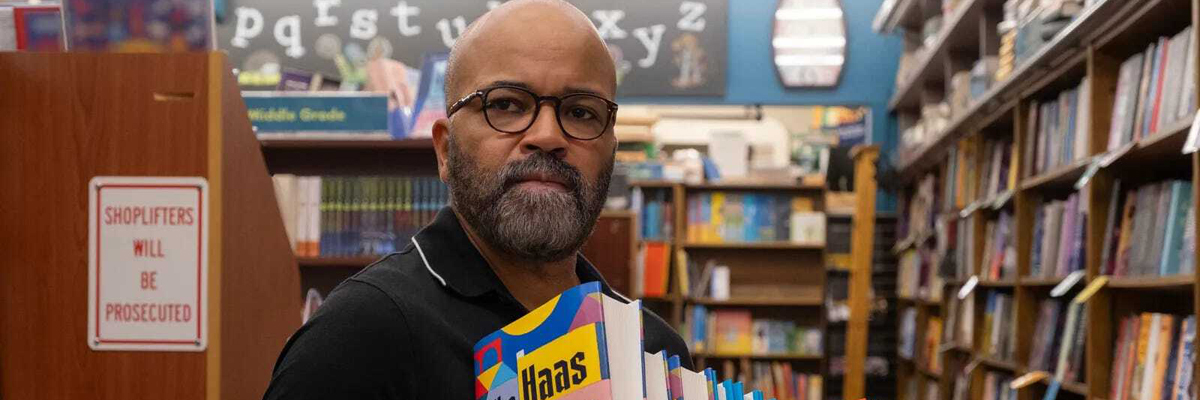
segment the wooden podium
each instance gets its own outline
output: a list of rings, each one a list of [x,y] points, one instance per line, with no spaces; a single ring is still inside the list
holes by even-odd
[[[150,54],[66,54],[0,53],[0,183],[0,256],[0,398],[179,399],[255,399],[264,393],[274,361],[286,340],[300,324],[299,283],[296,261],[287,241],[268,173],[230,69],[222,53]],[[88,246],[88,181],[95,176],[195,176],[207,178],[209,195],[208,346],[204,352],[91,351],[87,342]]]

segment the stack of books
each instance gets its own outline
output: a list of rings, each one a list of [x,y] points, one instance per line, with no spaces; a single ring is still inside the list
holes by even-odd
[[[1032,256],[1030,276],[1043,278],[1063,277],[1074,271],[1082,270],[1084,265],[1084,240],[1087,214],[1082,210],[1087,206],[1082,203],[1081,197],[1077,193],[1069,196],[1066,201],[1049,201],[1035,212]]]
[[[1116,92],[1113,102],[1112,121],[1107,145],[1110,151],[1153,135],[1179,121],[1190,117],[1196,108],[1196,47],[1192,42],[1192,28],[1190,27],[1172,37],[1163,37],[1148,46],[1145,52],[1136,54],[1123,62],[1120,68]]]
[[[995,220],[989,220],[986,225],[982,263],[983,279],[994,281],[1009,279],[1016,276],[1016,242],[1014,228],[1014,220],[1011,213],[1005,211]]]
[[[1195,211],[1192,199],[1192,183],[1183,179],[1139,186],[1128,191],[1121,197],[1121,181],[1116,183],[1111,194],[1112,198],[1105,230],[1105,239],[1101,261],[1102,273],[1117,276],[1165,276],[1195,273]]]
[[[988,295],[984,316],[982,337],[984,341],[983,346],[983,353],[1002,360],[1014,360],[1015,346],[1015,326],[1013,317],[1015,313],[1012,295],[992,290]]]
[[[1025,151],[1023,161],[1027,177],[1045,173],[1089,155],[1090,113],[1090,92],[1087,77],[1080,84],[1072,89],[1061,92],[1054,100],[1042,103],[1035,101],[1030,104],[1029,115],[1029,132],[1033,135],[1030,141],[1030,148]]]
[[[278,201],[287,234],[298,257],[367,256],[385,254],[404,248],[412,236],[435,218],[438,211],[449,202],[449,190],[439,179],[431,177],[359,176],[300,176],[279,173],[273,177]]]
[[[750,311],[745,309],[735,309],[709,310],[701,305],[694,305],[686,314],[688,320],[685,324],[684,337],[688,339],[693,351],[719,354],[754,355],[783,354],[781,355],[818,356],[823,354],[822,345],[823,334],[820,328],[799,326],[793,321],[762,319],[753,318]]]
[[[1193,371],[1196,323],[1195,316],[1186,317],[1155,313],[1145,313],[1123,318],[1120,323],[1111,372],[1110,399],[1117,400],[1144,399],[1167,399],[1189,398],[1193,393]]]
[[[742,382],[720,381],[712,368],[697,372],[682,368],[679,355],[644,352],[641,303],[637,301],[627,304],[603,294],[598,282],[590,282],[568,290],[505,327],[479,340],[474,349],[476,399],[535,399],[544,400],[563,399],[616,400],[639,399],[655,400],[764,399],[763,392],[756,390],[746,393]],[[798,382],[800,375],[792,375],[791,386],[780,385],[780,392],[815,394],[804,398],[819,398],[821,383],[804,376],[804,384]],[[780,383],[788,383],[780,370]]]
[[[759,242],[787,241],[809,244],[823,244],[825,236],[825,214],[814,210],[813,200],[809,197],[743,192],[713,191],[689,194],[687,201],[687,237],[689,242],[698,243]]]

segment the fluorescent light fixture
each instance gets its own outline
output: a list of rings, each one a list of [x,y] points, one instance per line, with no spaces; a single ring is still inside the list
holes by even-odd
[[[826,7],[822,8],[794,8],[780,9],[776,11],[775,16],[776,20],[788,20],[792,21],[807,20],[823,20],[840,19],[843,15],[842,9],[834,7]]]
[[[807,48],[841,48],[846,46],[846,38],[841,36],[813,36],[809,37],[782,37],[773,39],[773,46],[777,48],[796,48],[800,49]]]
[[[840,66],[844,64],[844,56],[838,55],[780,55],[775,57],[775,64],[781,66]]]

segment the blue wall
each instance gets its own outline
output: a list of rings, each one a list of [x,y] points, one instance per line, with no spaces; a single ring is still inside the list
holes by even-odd
[[[883,36],[871,31],[871,23],[883,0],[842,0],[848,27],[848,58],[840,85],[835,89],[784,89],[780,83],[773,64],[770,45],[774,14],[778,0],[729,0],[729,30],[727,80],[726,96],[722,97],[661,97],[626,99],[631,103],[706,104],[828,105],[862,105],[871,107],[874,120],[873,141],[890,150],[895,125],[887,110],[887,103],[893,91],[896,70],[902,47],[898,36]]]
[[[871,29],[872,20],[884,0],[842,0],[848,31],[848,56],[840,85],[834,89],[785,89],[781,84],[774,68],[770,43],[777,0],[729,0],[729,30],[727,80],[726,96],[722,97],[663,97],[626,99],[630,103],[683,104],[750,104],[779,105],[860,105],[871,107],[873,122],[872,142],[882,146],[881,159],[886,160],[897,144],[896,122],[886,106],[894,90],[896,69],[902,52],[902,43],[898,35],[879,35]],[[895,206],[894,199],[887,195],[880,195],[878,205],[881,210],[892,210]]]

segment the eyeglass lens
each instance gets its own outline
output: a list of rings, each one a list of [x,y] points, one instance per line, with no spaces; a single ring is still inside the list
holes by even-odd
[[[523,132],[532,125],[538,106],[536,97],[531,93],[513,88],[494,88],[485,95],[484,109],[488,123],[496,130],[507,133]],[[606,101],[598,97],[585,94],[576,94],[563,97],[558,109],[557,119],[561,127],[569,136],[579,139],[593,139],[603,134],[610,120],[611,112]]]

